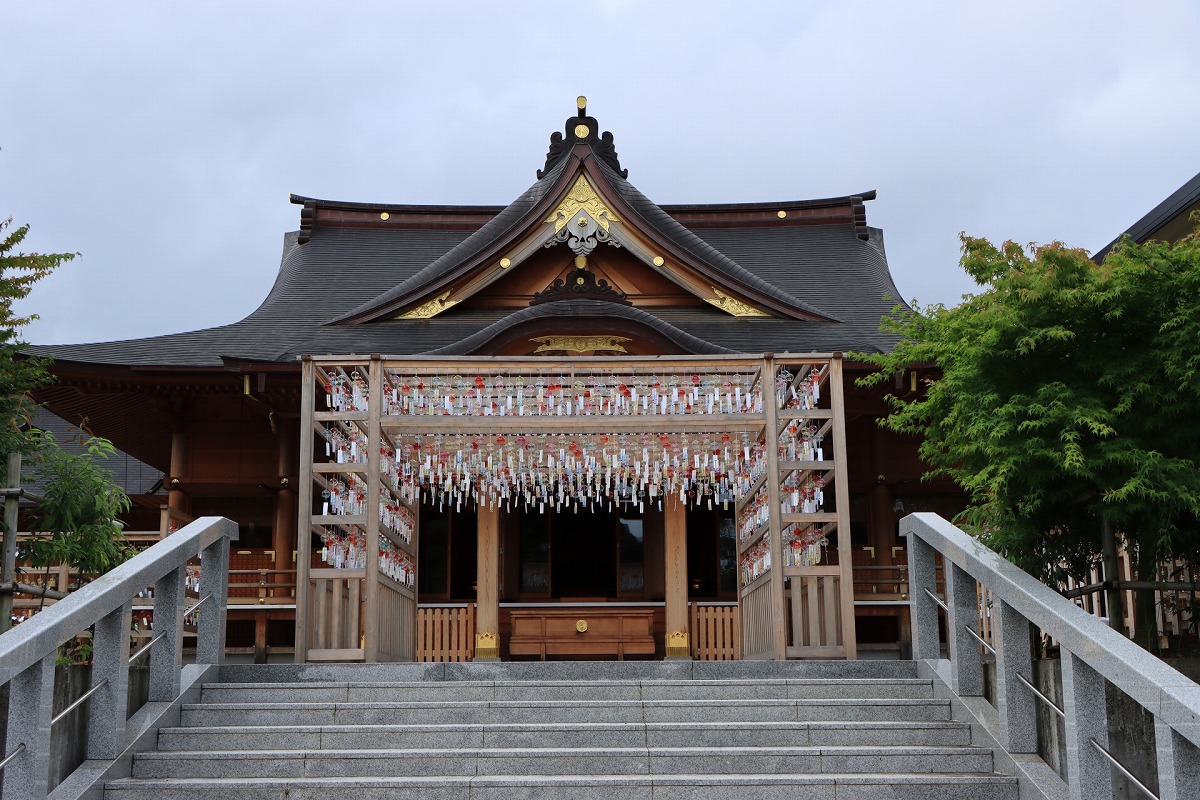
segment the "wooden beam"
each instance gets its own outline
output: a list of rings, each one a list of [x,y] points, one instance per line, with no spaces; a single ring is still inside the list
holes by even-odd
[[[645,414],[633,416],[614,415],[562,416],[518,416],[512,415],[480,417],[429,415],[389,415],[384,417],[382,423],[386,430],[397,432],[464,434],[491,432],[499,433],[608,432],[703,432],[715,430],[759,432],[763,427],[765,419],[761,414]]]

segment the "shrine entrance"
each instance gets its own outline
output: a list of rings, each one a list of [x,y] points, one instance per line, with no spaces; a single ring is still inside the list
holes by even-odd
[[[304,359],[296,642],[298,661],[404,661],[417,659],[418,588],[423,602],[474,594],[473,657],[690,657],[693,653],[688,593],[732,592],[738,600],[743,658],[855,657],[840,355],[780,357],[649,357],[556,359],[308,357]]]

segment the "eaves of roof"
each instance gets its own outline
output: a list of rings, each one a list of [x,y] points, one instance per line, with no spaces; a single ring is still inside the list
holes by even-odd
[[[1096,252],[1092,257],[1094,261],[1100,262],[1122,238],[1127,236],[1136,243],[1143,243],[1153,238],[1155,233],[1191,206],[1200,202],[1200,173],[1198,173],[1107,245]]]
[[[426,351],[423,355],[464,355],[471,354],[516,326],[547,320],[576,320],[588,318],[639,324],[648,327],[678,346],[685,352],[693,354],[728,354],[738,352],[715,344],[687,332],[651,314],[636,308],[595,300],[561,300],[521,309],[461,340],[445,346]]]

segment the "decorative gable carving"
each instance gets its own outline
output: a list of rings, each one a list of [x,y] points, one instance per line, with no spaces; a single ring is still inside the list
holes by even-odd
[[[627,305],[632,305],[625,294],[617,291],[604,279],[597,279],[594,273],[585,268],[578,268],[565,277],[554,280],[544,291],[535,294],[530,306],[559,300],[582,299],[599,300]]]
[[[605,204],[588,181],[585,175],[581,174],[555,210],[543,222],[554,224],[555,231],[543,245],[549,247],[564,241],[577,256],[585,256],[591,253],[602,241],[619,248],[621,244],[611,236],[610,227],[612,222],[620,222],[619,217]]]

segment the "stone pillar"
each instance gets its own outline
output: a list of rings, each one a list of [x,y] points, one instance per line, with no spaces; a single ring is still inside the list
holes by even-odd
[[[979,633],[979,603],[977,583],[973,577],[956,565],[946,560],[945,567],[947,605],[949,611],[947,620],[949,649],[952,666],[953,689],[959,696],[983,696],[982,661],[979,642],[968,630]]]
[[[128,662],[132,612],[132,600],[108,614],[96,623],[93,638],[94,643],[91,687],[103,685],[90,699],[89,727],[87,758],[113,760],[124,750],[125,740],[129,669]]]
[[[180,694],[183,635],[183,613],[185,605],[186,564],[168,573],[157,581],[155,588],[153,625],[152,630],[155,637],[162,636],[154,645],[150,659],[149,700],[156,702],[171,702]]]
[[[21,800],[46,797],[48,782],[55,653],[51,654],[22,671],[9,684],[10,705],[7,721],[7,746],[10,754],[22,743],[26,748],[10,762],[1,775],[4,800]]]
[[[1112,768],[1110,762],[1094,746],[1092,741],[1107,749],[1108,743],[1107,704],[1104,678],[1083,661],[1063,648],[1061,654],[1066,736],[1066,753],[1069,797],[1073,800],[1090,800],[1112,796]]]
[[[996,651],[997,689],[996,705],[999,718],[999,741],[1009,753],[1036,753],[1038,744],[1037,733],[1037,700],[1030,689],[1021,682],[1019,675],[1034,683],[1029,622],[1009,605],[996,597],[992,607],[993,643]]]
[[[667,658],[690,658],[691,654],[689,634],[687,564],[687,506],[675,497],[668,497],[664,501],[665,598],[665,653]]]
[[[913,660],[938,660],[941,653],[939,634],[938,606],[925,590],[936,594],[936,567],[933,548],[913,532],[908,535],[909,587],[909,605],[913,644]]]
[[[477,577],[476,581],[477,597],[475,644],[475,661],[490,661],[499,660],[499,546],[500,509],[497,504],[485,504],[481,502],[477,514]]]
[[[1187,800],[1200,797],[1200,749],[1165,723],[1155,718],[1155,738],[1157,754],[1159,793],[1160,800]]]
[[[224,656],[226,632],[225,628],[228,581],[230,538],[222,536],[201,551],[201,600],[204,604],[198,611],[196,660],[197,664],[221,664]]]

